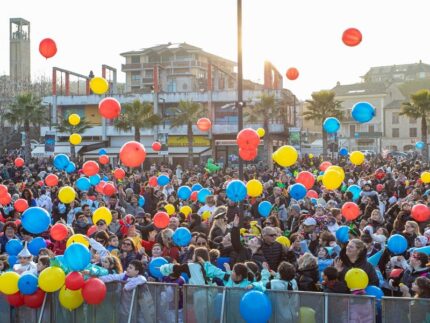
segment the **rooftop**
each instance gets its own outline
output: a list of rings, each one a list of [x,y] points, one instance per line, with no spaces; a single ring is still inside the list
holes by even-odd
[[[336,93],[336,96],[356,96],[360,95],[362,96],[366,95],[385,94],[387,89],[389,85],[380,81],[379,83],[359,83],[344,85],[337,84],[332,90]]]

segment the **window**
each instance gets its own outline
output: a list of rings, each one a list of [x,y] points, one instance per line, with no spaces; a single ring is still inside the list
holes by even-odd
[[[418,75],[419,78],[422,79],[426,77],[426,73],[424,72],[419,72]]]
[[[355,136],[356,129],[355,125],[350,125],[349,129],[350,131],[350,138],[354,138]]]
[[[410,128],[409,131],[409,136],[412,137],[417,137],[417,129],[415,128]]]
[[[140,76],[140,72],[132,72],[131,75],[131,80],[134,81],[140,81],[141,77]]]
[[[398,138],[399,136],[399,128],[392,128],[392,137],[394,138]]]
[[[132,56],[131,58],[131,62],[132,64],[139,63],[140,63],[140,56]]]
[[[393,112],[392,115],[392,124],[399,124],[399,113],[397,112]]]
[[[146,69],[144,73],[144,77],[147,78],[152,78],[153,76],[153,69]]]
[[[368,128],[368,132],[370,133],[374,133],[375,131],[374,127],[376,126],[373,125],[369,125]]]
[[[412,117],[409,118],[409,123],[412,124],[416,124],[417,123],[417,119]]]

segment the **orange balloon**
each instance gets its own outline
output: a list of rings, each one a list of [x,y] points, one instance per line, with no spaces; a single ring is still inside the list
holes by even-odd
[[[48,174],[50,175],[46,176],[45,181],[46,185],[50,187],[52,187],[58,185],[58,176],[54,174]]]
[[[124,170],[120,168],[116,168],[118,169],[115,169],[114,173],[114,177],[117,179],[123,179],[125,176],[126,175]]]
[[[16,167],[20,167],[24,166],[25,162],[23,161],[25,160],[19,157],[15,159],[14,163]]]
[[[307,197],[312,198],[318,198],[318,193],[316,191],[312,190],[308,190],[307,194],[306,195]]]
[[[333,165],[328,161],[325,161],[321,163],[319,167],[319,169],[322,171],[324,171],[329,167]]]
[[[120,115],[121,111],[121,107],[120,103],[116,99],[109,97],[100,101],[99,106],[99,112],[104,118],[108,119],[112,119],[116,118]]]
[[[24,198],[18,198],[14,203],[14,209],[19,212],[24,212],[29,206],[27,200],[23,199]]]
[[[346,202],[342,207],[341,211],[346,220],[351,221],[355,220],[360,214],[360,210],[356,203],[352,202]]]
[[[122,146],[120,150],[119,155],[121,161],[125,166],[132,167],[140,167],[141,165],[144,161],[146,157],[146,152],[144,147],[141,143],[134,141],[129,141]]]
[[[152,149],[155,151],[160,151],[162,146],[161,143],[158,142],[154,142],[152,145]]]
[[[0,185],[0,196],[3,196],[8,193],[8,189],[5,185],[1,184]]]
[[[197,201],[197,197],[198,193],[197,191],[193,191],[191,194],[190,199],[193,201]]]
[[[345,45],[352,47],[356,46],[360,44],[362,40],[362,35],[360,31],[358,29],[354,28],[349,28],[345,30],[342,36],[342,41],[343,41]]]
[[[153,218],[154,226],[160,229],[162,229],[166,228],[169,224],[170,218],[169,220],[169,215],[165,212],[157,212]]]
[[[52,57],[57,53],[57,49],[55,41],[49,38],[46,38],[42,40],[39,45],[39,53],[47,59]]]
[[[103,193],[103,189],[106,184],[106,182],[104,181],[100,181],[100,183],[96,185],[96,192],[104,194]]]
[[[258,151],[256,148],[252,149],[245,149],[239,148],[239,154],[240,158],[241,158],[246,161],[251,161],[255,159],[257,157]]]
[[[1,203],[4,207],[4,205],[8,205],[11,201],[11,195],[8,193],[6,193],[6,194],[0,197],[0,205]]]
[[[307,190],[311,189],[313,186],[315,182],[315,178],[313,174],[307,171],[303,171],[299,173],[296,179],[296,182],[299,183],[303,184]]]
[[[51,228],[50,232],[50,235],[53,239],[57,241],[61,241],[66,239],[68,235],[68,231],[66,225],[65,225],[61,223],[57,223]]]
[[[84,163],[82,169],[83,173],[87,176],[91,176],[96,175],[99,171],[99,166],[97,162],[93,161],[88,161]]]
[[[92,225],[87,231],[87,234],[85,235],[90,236],[97,231],[97,227],[96,225]]]
[[[105,184],[103,188],[103,194],[107,196],[111,196],[115,194],[116,194],[117,191],[115,187],[112,183],[109,182]]]
[[[290,80],[296,80],[299,76],[299,72],[297,68],[293,67],[292,67],[288,69],[286,73],[286,77]]]
[[[150,177],[148,182],[151,187],[156,187],[158,184],[157,177],[155,176],[151,176],[153,177]]]
[[[200,118],[197,122],[197,128],[202,131],[207,131],[211,128],[212,124],[210,120],[211,119],[205,118]]]
[[[249,128],[245,128],[240,131],[237,135],[237,136],[236,140],[239,147],[239,148],[251,150],[252,149],[257,149],[257,148],[260,143],[260,138],[258,134],[255,129]]]
[[[109,164],[109,157],[106,155],[101,155],[99,158],[99,163],[103,165]]]

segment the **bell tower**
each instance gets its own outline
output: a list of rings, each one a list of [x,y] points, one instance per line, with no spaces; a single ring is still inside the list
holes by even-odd
[[[10,79],[17,89],[22,85],[27,84],[31,82],[30,48],[30,22],[22,18],[10,18]]]

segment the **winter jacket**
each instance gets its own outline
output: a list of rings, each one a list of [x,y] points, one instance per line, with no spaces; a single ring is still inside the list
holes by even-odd
[[[367,250],[365,249],[361,252],[356,262],[354,263],[351,262],[346,254],[346,250],[345,248],[341,250],[339,258],[340,258],[343,264],[343,270],[339,274],[339,280],[344,281],[347,271],[352,268],[359,268],[365,271],[368,276],[369,281],[368,285],[379,286],[379,281],[375,269],[367,260]]]
[[[262,253],[264,257],[267,261],[271,270],[277,270],[277,269],[279,265],[283,260],[287,260],[286,257],[286,251],[282,245],[280,243],[276,242],[270,245],[264,242],[263,243],[261,249]]]
[[[232,260],[230,265],[234,265],[237,262],[253,261],[261,268],[263,262],[267,262],[260,248],[256,253],[252,254],[251,250],[245,246],[240,242],[240,231],[239,227],[233,227],[231,231],[231,241],[234,252],[231,256]]]
[[[350,292],[345,282],[343,281],[341,281],[336,280],[332,281],[324,282],[322,286],[323,286],[323,292],[328,293],[338,293],[349,294]]]
[[[316,285],[319,280],[319,274],[317,266],[312,268],[302,270],[298,270],[297,274],[297,278],[299,290],[304,291],[318,291],[318,289]]]

